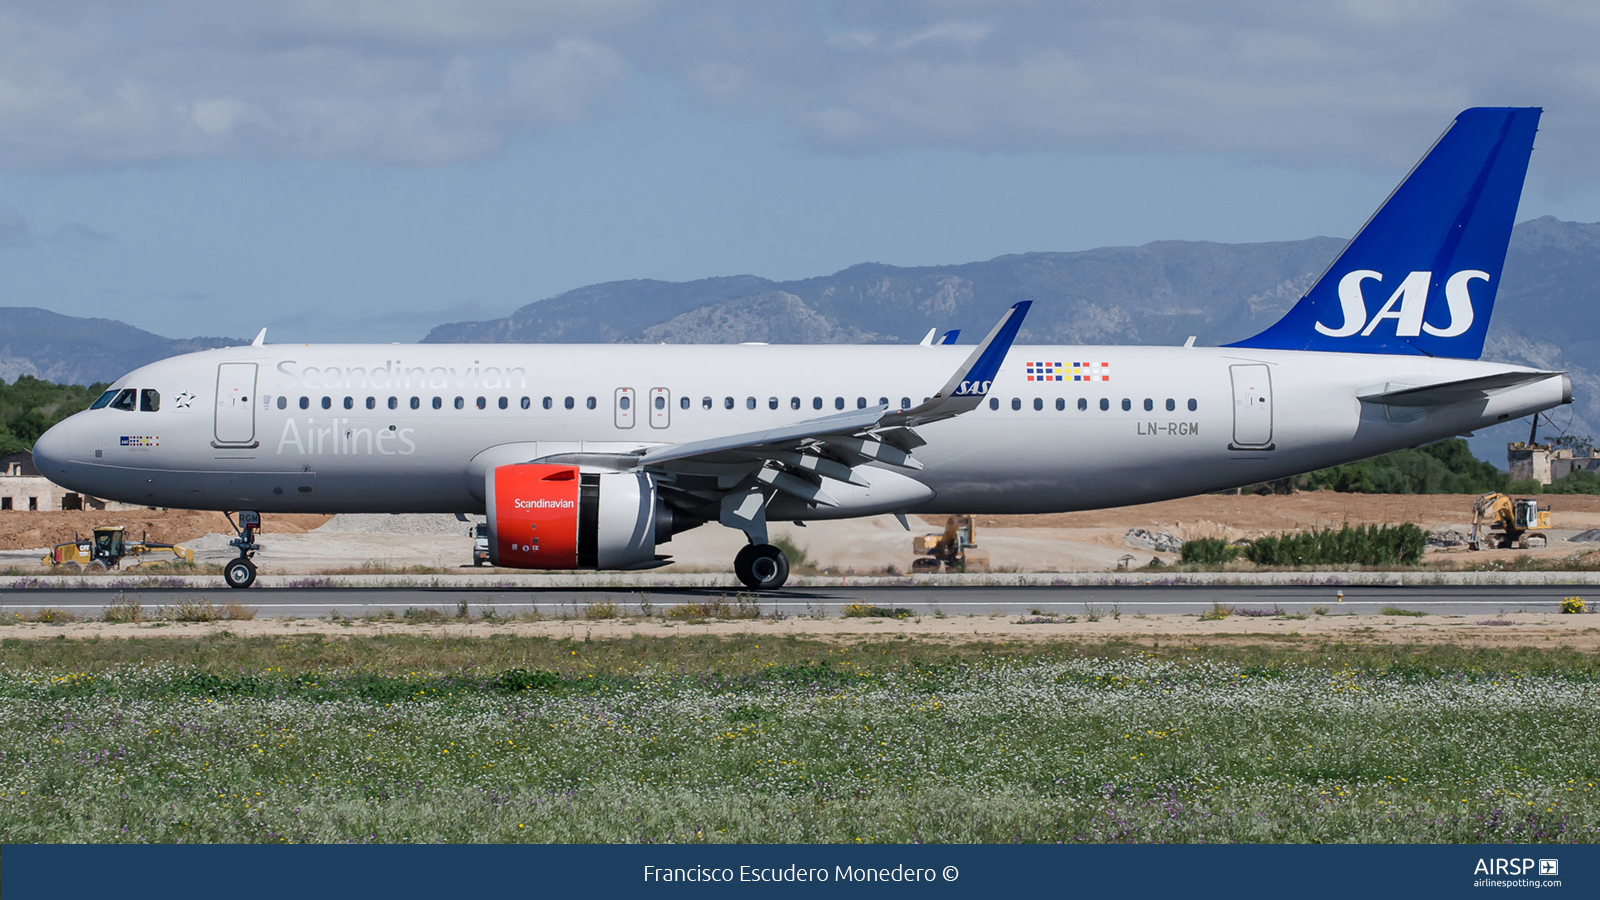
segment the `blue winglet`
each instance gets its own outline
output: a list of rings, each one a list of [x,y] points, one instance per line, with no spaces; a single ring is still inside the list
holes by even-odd
[[[939,343],[941,345],[951,345],[955,344],[960,332],[959,328],[945,333]]]
[[[1031,301],[1021,301],[1012,306],[939,391],[927,401],[911,409],[887,413],[879,423],[884,426],[913,426],[942,420],[976,409],[989,390],[1019,331],[1025,316],[1031,306]]]
[[[980,346],[980,354],[969,364],[951,393],[952,396],[985,396],[1006,357],[1027,313],[1031,307],[1032,301],[1021,301],[1013,305]]]
[[[1309,291],[1280,321],[1254,336],[1226,347],[1426,355],[1472,359],[1480,357],[1540,116],[1540,108],[1474,108],[1463,111]]]

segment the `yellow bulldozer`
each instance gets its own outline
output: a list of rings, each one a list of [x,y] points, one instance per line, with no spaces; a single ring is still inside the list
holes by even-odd
[[[62,567],[71,572],[99,573],[118,568],[126,557],[134,557],[133,565],[146,564],[145,556],[151,554],[170,554],[175,560],[193,564],[194,556],[193,550],[172,544],[147,540],[146,536],[137,541],[126,540],[124,525],[95,527],[91,539],[85,540],[75,534],[74,541],[57,544],[41,562],[45,566]]]
[[[948,517],[944,533],[919,535],[913,537],[913,549],[917,557],[913,560],[912,569],[914,573],[965,572],[987,572],[990,564],[990,554],[976,546],[976,530],[974,518],[968,514]]]
[[[1490,549],[1529,549],[1542,548],[1548,545],[1547,531],[1551,526],[1551,507],[1539,507],[1537,500],[1530,498],[1512,498],[1503,493],[1491,492],[1481,496],[1474,502],[1474,519],[1468,547],[1473,550]]]

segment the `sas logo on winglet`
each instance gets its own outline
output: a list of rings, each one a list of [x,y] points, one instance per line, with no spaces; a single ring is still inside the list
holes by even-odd
[[[1469,291],[1470,282],[1477,280],[1489,281],[1492,276],[1480,270],[1462,270],[1451,275],[1445,285],[1445,296],[1450,317],[1448,324],[1442,327],[1425,322],[1424,317],[1432,276],[1430,271],[1414,271],[1405,277],[1374,316],[1368,318],[1362,283],[1369,280],[1382,282],[1382,274],[1373,270],[1356,270],[1343,275],[1338,285],[1338,294],[1344,321],[1337,329],[1316,321],[1315,327],[1318,332],[1329,337],[1371,336],[1380,323],[1387,319],[1394,319],[1396,337],[1417,337],[1423,332],[1436,337],[1451,338],[1466,333],[1474,322],[1474,312]]]
[[[953,391],[953,396],[984,396],[990,389],[993,381],[964,381]]]

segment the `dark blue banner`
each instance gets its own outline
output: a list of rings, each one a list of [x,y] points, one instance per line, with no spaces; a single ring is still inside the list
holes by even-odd
[[[571,892],[573,896],[708,897],[755,896],[993,896],[1024,891],[1048,898],[1065,895],[1171,899],[1195,896],[1330,898],[1492,897],[1554,891],[1556,896],[1593,897],[1600,888],[1600,850],[1593,846],[1376,846],[1189,845],[1175,846],[560,846],[539,845],[365,846],[4,846],[0,881],[6,900],[106,899],[149,895],[172,899],[227,897],[231,900],[327,900],[482,897],[494,900]]]

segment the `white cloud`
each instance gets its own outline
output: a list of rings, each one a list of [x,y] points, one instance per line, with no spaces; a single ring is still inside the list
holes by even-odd
[[[104,3],[11,5],[0,11],[0,164],[12,167],[73,167],[213,156],[331,156],[400,163],[446,163],[493,152],[518,130],[579,121],[596,101],[625,82],[628,66],[603,35],[650,8],[640,2],[501,2],[494,0],[329,3],[301,0],[231,4],[178,0],[157,7]]]
[[[1600,167],[1600,68],[1591,49],[1600,41],[1600,7],[1544,0],[1510,6],[1476,0],[1286,0],[1275,4],[1157,0],[1073,4],[944,0],[890,4],[734,3],[724,0],[672,7],[643,0],[261,0],[243,4],[171,0],[160,5],[26,0],[0,8],[0,166],[87,166],[214,156],[336,157],[379,162],[438,164],[493,153],[520,130],[570,126],[604,113],[636,73],[675,82],[709,107],[765,118],[781,116],[818,148],[851,152],[915,145],[1246,154],[1271,161],[1334,161],[1388,167],[1407,161],[1462,107],[1477,105],[1547,105],[1541,166],[1591,171]]]

